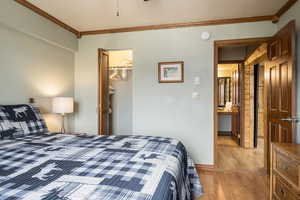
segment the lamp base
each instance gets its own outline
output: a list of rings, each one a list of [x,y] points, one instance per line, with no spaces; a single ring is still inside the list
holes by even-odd
[[[62,114],[62,120],[61,133],[64,133],[62,134],[66,133],[65,126],[65,114]]]

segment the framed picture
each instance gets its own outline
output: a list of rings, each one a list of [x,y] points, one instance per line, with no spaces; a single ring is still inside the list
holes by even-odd
[[[162,62],[158,64],[158,75],[159,83],[179,83],[184,82],[184,62]]]

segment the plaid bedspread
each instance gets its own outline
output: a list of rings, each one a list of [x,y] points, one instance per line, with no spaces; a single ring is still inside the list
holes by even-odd
[[[0,140],[0,200],[40,200],[132,200],[193,200],[202,194],[201,184],[192,161],[188,156],[183,144],[174,139],[159,137],[135,136],[105,136],[81,135],[43,134],[39,135],[32,135],[12,140]]]

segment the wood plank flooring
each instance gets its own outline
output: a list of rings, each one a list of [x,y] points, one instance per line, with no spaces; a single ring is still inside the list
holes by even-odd
[[[269,180],[268,176],[264,175],[260,175],[254,172],[226,172],[219,171],[215,172],[199,172],[200,176],[204,190],[204,195],[197,200],[267,200],[269,193]]]
[[[224,146],[235,147],[239,147],[237,143],[237,142],[234,141],[231,137],[232,136],[218,136],[218,138],[217,142],[218,146]]]
[[[198,172],[204,189],[204,196],[197,200],[267,200],[269,193],[269,178],[266,174],[263,168],[264,167],[263,144],[263,139],[259,139],[258,148],[256,149],[245,149],[238,147],[234,141],[230,141],[230,137],[220,137],[218,141],[218,162],[216,171],[212,172]]]
[[[217,165],[219,169],[222,169],[227,171],[231,170],[232,171],[244,171],[259,172],[263,171],[264,165],[264,140],[261,138],[258,139],[258,147],[255,149],[247,149],[239,147],[232,139],[232,142],[227,142],[232,138],[228,137],[224,139],[224,137],[219,137],[221,138],[218,138],[219,143],[217,149],[217,159],[218,157]]]

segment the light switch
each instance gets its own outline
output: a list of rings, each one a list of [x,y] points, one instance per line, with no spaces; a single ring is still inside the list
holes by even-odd
[[[200,77],[195,77],[194,80],[194,85],[200,85]]]
[[[198,99],[200,95],[199,94],[198,92],[193,92],[192,95],[192,99]]]

